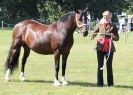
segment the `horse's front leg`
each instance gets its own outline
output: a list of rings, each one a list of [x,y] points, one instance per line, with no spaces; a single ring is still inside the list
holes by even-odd
[[[55,64],[55,77],[54,86],[57,86],[61,85],[60,80],[59,82],[58,76],[60,65],[59,61],[60,63],[60,54],[59,50],[57,50],[54,52]]]
[[[68,83],[65,78],[65,73],[67,60],[69,53],[65,54],[63,54],[62,57],[62,81],[61,79],[62,85],[67,85]]]

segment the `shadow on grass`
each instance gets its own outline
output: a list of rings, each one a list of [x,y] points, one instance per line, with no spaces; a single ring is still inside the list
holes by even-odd
[[[23,81],[17,80],[12,80],[9,82],[21,82],[34,83],[53,83],[53,81],[41,80],[27,80]]]
[[[77,82],[73,81],[69,81],[69,84],[70,86],[73,85],[71,86],[76,85],[74,86],[78,85],[76,86],[90,87],[97,87],[96,83],[83,82],[79,82],[75,81]],[[25,82],[29,83],[27,82],[31,83],[29,82],[38,83],[53,83],[53,81],[49,80],[50,81],[46,80],[27,80],[23,81]],[[110,87],[119,88],[132,89],[133,91],[133,86],[125,85],[115,85]],[[13,80],[15,81],[10,81],[13,82],[22,82],[19,80]],[[105,87],[109,87],[106,85],[102,86]]]
[[[75,85],[87,87],[96,87],[96,84],[92,83],[84,82],[77,82],[69,81],[69,85]],[[25,80],[25,82],[29,82],[42,83],[53,83],[53,81],[43,80]]]
[[[96,84],[94,83],[82,82],[77,82],[69,81],[69,83],[68,81],[69,85],[74,85],[86,87],[96,87]],[[25,82],[30,82],[43,83],[53,83],[53,81],[41,80],[25,80]]]
[[[122,88],[131,89],[133,90],[133,86],[123,85],[115,85],[114,87],[118,88]]]
[[[81,82],[77,82],[69,81],[69,83],[68,81],[69,85],[74,85],[86,87],[96,87],[96,84],[95,83]],[[55,81],[49,80],[26,80],[23,82],[32,83],[32,82],[35,83],[53,83]],[[19,80],[12,80],[14,81],[9,81],[12,82],[22,82]]]
[[[69,82],[70,85],[74,85],[86,87],[95,87],[98,86],[94,83],[84,82]]]
[[[53,83],[53,81],[41,80],[25,80],[25,82],[29,82],[42,83]]]
[[[86,87],[97,87],[96,83],[92,83],[84,82],[70,82],[70,85],[78,85]],[[132,89],[133,91],[133,86],[125,85],[115,85],[110,87],[119,88]],[[105,87],[109,87],[106,85],[102,86]]]

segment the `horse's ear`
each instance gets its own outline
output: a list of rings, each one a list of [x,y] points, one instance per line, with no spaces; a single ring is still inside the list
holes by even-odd
[[[81,13],[77,10],[74,11],[78,14]]]
[[[88,9],[88,7],[86,7],[86,9],[82,12],[86,12]]]

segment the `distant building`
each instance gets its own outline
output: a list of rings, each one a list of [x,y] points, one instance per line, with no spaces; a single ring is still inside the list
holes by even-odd
[[[121,14],[123,15],[118,15],[119,27],[119,33],[123,31],[123,28],[125,28],[129,31],[127,32],[133,31],[133,15],[127,15],[123,13]]]
[[[118,15],[119,28],[119,33],[124,32],[127,26],[128,20],[128,16],[124,14],[125,15]]]
[[[128,15],[128,31],[133,31],[133,15]]]

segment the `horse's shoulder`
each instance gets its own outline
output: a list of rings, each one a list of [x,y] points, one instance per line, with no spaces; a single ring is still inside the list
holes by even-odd
[[[55,22],[51,24],[50,23],[50,28],[55,29],[57,28],[57,23]]]

